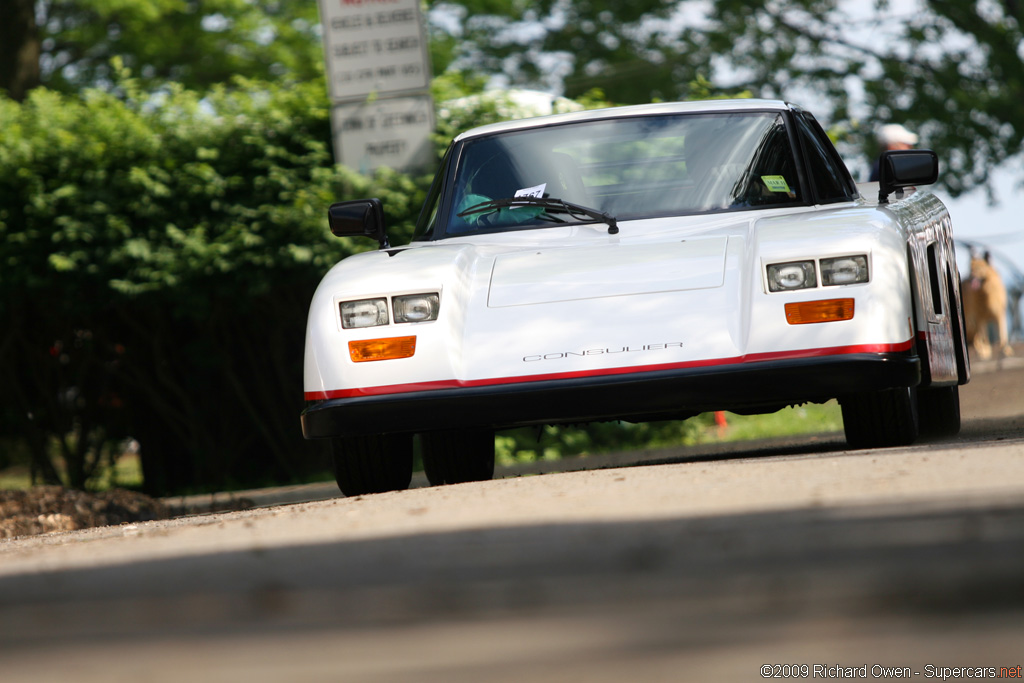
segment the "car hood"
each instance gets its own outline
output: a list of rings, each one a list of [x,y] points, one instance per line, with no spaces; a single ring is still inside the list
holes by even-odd
[[[561,227],[458,238],[409,245],[405,248],[361,254],[341,262],[336,277],[329,277],[342,289],[357,282],[361,292],[352,291],[353,296],[406,288],[419,288],[431,281],[441,286],[458,282],[486,289],[486,307],[495,308],[719,287],[723,282],[729,234],[745,234],[749,221],[732,216],[689,219],[687,231],[680,231],[678,218],[631,222],[620,235],[609,235],[603,224]]]
[[[723,283],[727,239],[725,235],[646,243],[616,243],[593,246],[539,248],[500,254],[495,257],[489,289],[488,306],[497,307],[559,302],[594,298],[718,287]]]

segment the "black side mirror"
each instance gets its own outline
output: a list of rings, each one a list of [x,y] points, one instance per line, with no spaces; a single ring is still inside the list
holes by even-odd
[[[390,247],[385,230],[383,209],[381,200],[373,198],[334,203],[330,206],[328,212],[328,219],[331,232],[337,236],[345,236],[368,237],[376,239],[379,243],[382,250]]]
[[[890,150],[882,153],[880,158],[879,177],[879,203],[883,204],[888,202],[888,195],[895,191],[914,186],[931,184],[937,181],[938,175],[938,158],[936,153],[930,150]]]

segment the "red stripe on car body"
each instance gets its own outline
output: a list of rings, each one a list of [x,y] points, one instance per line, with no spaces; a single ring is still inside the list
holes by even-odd
[[[482,379],[478,380],[440,380],[350,389],[305,392],[305,400],[312,401],[463,388],[618,375],[715,366],[724,366],[780,360],[867,353],[895,353],[909,351],[913,346],[914,338],[905,342],[890,344],[871,344],[750,354],[732,358],[698,360],[673,363],[599,369],[591,370]]]

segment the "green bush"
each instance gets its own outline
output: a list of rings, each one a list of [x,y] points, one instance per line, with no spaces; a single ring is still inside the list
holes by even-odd
[[[154,493],[293,480],[326,463],[302,437],[297,419],[302,407],[301,365],[305,315],[311,295],[324,271],[351,251],[374,246],[332,237],[326,227],[326,207],[334,200],[374,195],[383,197],[396,234],[409,235],[428,182],[387,171],[367,179],[331,163],[328,102],[322,84],[282,89],[266,84],[240,82],[202,96],[176,88],[155,94],[138,92],[127,78],[115,94],[90,91],[75,97],[37,89],[23,104],[0,98],[0,320],[0,381],[8,390],[9,402],[0,416],[0,431],[26,440],[39,478],[82,488],[118,442],[129,435],[141,441],[145,488]],[[64,458],[66,467],[55,467],[54,458]]]

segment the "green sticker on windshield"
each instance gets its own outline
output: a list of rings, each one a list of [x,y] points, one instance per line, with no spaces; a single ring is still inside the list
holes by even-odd
[[[790,193],[790,189],[784,177],[779,175],[766,175],[761,177],[762,181],[764,182],[769,191],[776,193]]]

